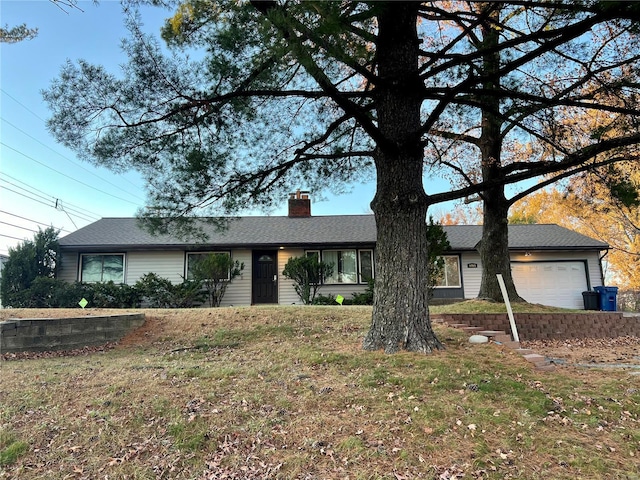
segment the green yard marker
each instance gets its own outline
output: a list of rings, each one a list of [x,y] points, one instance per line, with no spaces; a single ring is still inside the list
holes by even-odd
[[[81,306],[82,310],[83,309],[87,306],[89,302],[84,298],[82,298],[80,302],[77,303]]]
[[[335,300],[338,304],[342,305],[344,300],[344,297],[340,295],[337,295]]]

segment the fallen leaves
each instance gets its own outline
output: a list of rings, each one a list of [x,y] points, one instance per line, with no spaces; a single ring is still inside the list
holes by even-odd
[[[275,477],[282,467],[283,463],[274,463],[262,458],[256,453],[258,449],[255,438],[248,444],[242,441],[241,435],[226,435],[219,444],[215,453],[209,456],[205,463],[206,468],[198,478],[200,480],[261,480]]]
[[[5,413],[6,423],[22,438],[30,439],[30,451],[1,480],[12,478],[60,478],[79,479],[152,478],[179,480],[255,479],[286,478],[294,480],[362,478],[413,479],[595,477],[589,462],[628,472],[640,454],[638,439],[638,385],[587,373],[577,375],[566,369],[552,375],[540,375],[488,350],[481,359],[452,343],[446,352],[425,358],[411,354],[389,356],[371,352],[363,353],[355,335],[341,337],[341,321],[353,326],[359,319],[319,318],[313,317],[315,309],[277,309],[278,316],[256,308],[187,312],[154,313],[155,324],[134,342],[106,354],[5,364],[0,400],[0,413]],[[212,339],[219,328],[249,333],[239,349],[176,349],[192,345],[205,335]],[[278,344],[255,325],[278,331]],[[376,369],[384,373],[385,381],[374,383],[370,373]]]
[[[555,359],[561,359],[569,364],[592,363],[602,363],[611,364],[620,363],[634,365],[640,365],[640,337],[630,336],[611,338],[592,338],[561,340],[538,340],[521,342],[522,348],[528,348],[547,357]]]
[[[65,357],[86,356],[106,352],[115,348],[119,344],[113,342],[95,346],[87,346],[80,348],[68,350],[56,350],[36,352],[23,352],[3,353],[0,358],[3,361],[36,359],[55,358]]]

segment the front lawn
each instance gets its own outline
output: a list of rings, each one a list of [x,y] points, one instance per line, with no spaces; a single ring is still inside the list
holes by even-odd
[[[147,324],[114,348],[75,356],[37,355],[33,358],[8,360],[1,363],[0,416],[0,479],[158,479],[258,479],[267,478],[300,479],[528,478],[553,479],[638,478],[640,471],[640,379],[624,370],[607,371],[563,368],[551,373],[537,371],[520,356],[495,344],[470,345],[461,331],[435,326],[447,349],[428,356],[409,353],[390,355],[362,351],[360,345],[370,321],[371,307],[293,307],[147,310]]]

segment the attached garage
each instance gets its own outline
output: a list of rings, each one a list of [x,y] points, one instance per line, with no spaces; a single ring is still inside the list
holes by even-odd
[[[588,280],[586,262],[582,261],[558,261],[554,262],[511,262],[512,274],[517,291],[527,302],[565,308],[582,309],[584,304],[581,292],[589,290],[590,286]]]
[[[604,243],[557,225],[529,224],[509,225],[509,245],[512,275],[518,294],[528,302],[562,308],[583,309],[585,304],[582,293],[604,284],[601,259],[609,247]],[[482,235],[482,225],[453,225],[444,227],[452,250],[448,255],[451,259],[458,258],[461,282],[459,286],[435,287],[434,298],[455,298],[472,299],[478,297],[482,279],[483,265],[478,250]]]

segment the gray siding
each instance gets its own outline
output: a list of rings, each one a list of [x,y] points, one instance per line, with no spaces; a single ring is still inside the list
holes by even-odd
[[[185,274],[185,266],[186,252],[179,250],[173,251],[134,251],[125,253],[125,282],[131,285],[135,284],[143,275],[152,272],[175,283],[181,283]],[[511,260],[515,262],[575,261],[585,261],[587,267],[589,287],[602,286],[603,281],[598,252],[548,251],[550,252],[534,252],[525,257],[524,252],[512,253]],[[236,278],[228,288],[222,304],[226,306],[235,305],[250,305],[252,296],[252,251],[248,249],[236,249],[231,252],[234,259],[244,263],[244,269],[240,277]],[[482,269],[479,253],[475,252],[465,252],[460,255],[463,297],[467,299],[477,298],[480,286]],[[300,304],[301,302],[294,289],[292,282],[285,278],[282,272],[287,261],[291,257],[304,255],[304,248],[288,248],[278,251],[278,303],[282,305]],[[78,252],[65,252],[63,258],[58,278],[68,282],[78,281]],[[349,300],[353,294],[364,292],[367,286],[363,284],[330,284],[322,287],[318,292],[323,295],[341,295]],[[478,268],[470,268],[468,264],[475,264]],[[97,253],[112,253],[111,250]],[[520,292],[524,297],[526,292]]]
[[[128,252],[125,256],[126,273],[125,278],[125,282],[130,285],[134,284],[143,276],[148,273],[152,272],[163,278],[165,278],[176,284],[182,283],[185,272],[185,252],[181,251],[139,251],[134,252]]]
[[[65,252],[62,257],[62,260],[60,268],[58,272],[58,278],[63,281],[71,283],[78,281],[78,262],[79,256],[77,252]]]
[[[476,298],[479,292],[480,288],[482,272],[482,265],[480,259],[480,255],[476,252],[466,252],[461,255],[461,271],[463,286],[464,298],[469,299]],[[477,268],[468,268],[469,263],[477,265]]]
[[[282,305],[300,304],[302,303],[294,288],[293,282],[286,278],[282,273],[289,258],[304,256],[304,249],[284,249],[278,251],[278,303]]]
[[[221,302],[221,306],[246,306],[251,304],[252,272],[252,254],[251,250],[244,249],[240,250],[232,250],[231,254],[233,259],[245,264],[240,276],[236,277],[228,287],[226,292]]]

